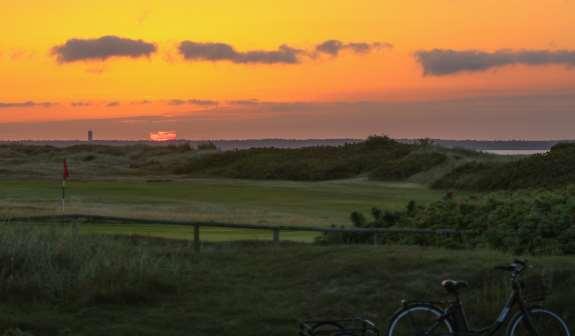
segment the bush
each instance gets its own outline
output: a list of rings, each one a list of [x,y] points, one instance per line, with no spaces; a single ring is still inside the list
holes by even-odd
[[[561,143],[553,146],[548,153],[534,155],[506,163],[496,162],[474,162],[468,163],[454,170],[436,182],[432,187],[439,188],[453,188],[482,191],[505,190],[512,190],[532,188],[555,188],[570,184],[575,183],[575,144],[567,143]]]
[[[360,212],[351,213],[352,223],[357,227],[385,228],[390,227],[437,229],[454,229],[463,231],[464,235],[440,236],[424,236],[400,234],[386,234],[384,239],[378,240],[383,243],[400,243],[458,248],[468,248],[485,247],[515,254],[542,255],[568,255],[575,254],[575,192],[572,186],[558,191],[537,191],[487,195],[480,199],[474,198],[459,200],[453,196],[445,197],[441,200],[425,206],[417,206],[414,201],[409,203],[404,211],[392,212],[376,208],[372,209],[372,220],[368,221]],[[373,235],[364,233],[357,235],[347,233],[346,235],[325,234],[320,240],[325,243],[370,243],[374,241]]]
[[[197,145],[197,149],[200,150],[218,150],[218,148],[213,142],[209,141],[210,142],[204,142]]]

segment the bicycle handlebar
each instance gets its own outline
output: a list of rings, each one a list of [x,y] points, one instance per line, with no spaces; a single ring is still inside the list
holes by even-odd
[[[516,259],[509,265],[496,266],[495,269],[498,270],[512,272],[514,276],[518,275],[528,267],[528,264],[526,260],[520,260]]]

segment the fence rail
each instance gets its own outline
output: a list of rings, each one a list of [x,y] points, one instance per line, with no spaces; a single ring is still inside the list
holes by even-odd
[[[369,233],[374,234],[374,241],[378,242],[378,235],[391,234],[391,233],[400,234],[449,235],[462,236],[466,231],[451,229],[430,229],[408,228],[371,228],[337,227],[301,226],[287,225],[265,225],[224,223],[208,221],[196,221],[149,219],[79,214],[65,214],[61,215],[44,215],[8,218],[7,221],[18,222],[65,221],[63,222],[105,222],[139,224],[175,225],[184,226],[192,226],[194,229],[194,247],[198,252],[201,246],[200,233],[200,227],[243,229],[271,231],[272,235],[272,239],[274,243],[279,243],[280,239],[280,232],[307,232],[330,233]]]

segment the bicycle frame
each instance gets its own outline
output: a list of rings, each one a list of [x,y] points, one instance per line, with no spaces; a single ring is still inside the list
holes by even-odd
[[[451,324],[454,330],[453,334],[441,335],[444,336],[493,336],[500,330],[502,326],[508,323],[512,315],[513,308],[517,306],[519,311],[525,316],[526,327],[531,335],[536,336],[540,336],[533,327],[530,320],[528,307],[520,295],[520,286],[514,279],[513,284],[513,291],[493,324],[487,327],[476,329],[470,328],[463,306],[457,294],[454,301],[449,302],[444,314],[425,332],[424,336],[431,336],[435,329],[442,325],[446,320]]]

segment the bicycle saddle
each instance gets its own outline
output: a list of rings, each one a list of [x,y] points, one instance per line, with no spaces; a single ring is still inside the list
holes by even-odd
[[[441,282],[441,284],[448,292],[452,293],[456,293],[458,290],[469,287],[468,283],[464,281],[460,281],[452,280],[448,279]]]

